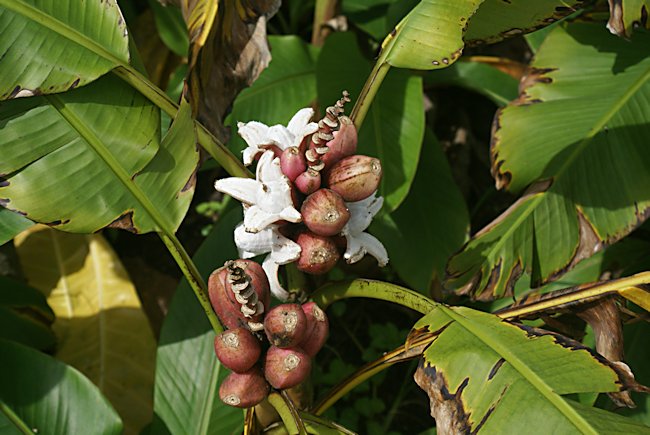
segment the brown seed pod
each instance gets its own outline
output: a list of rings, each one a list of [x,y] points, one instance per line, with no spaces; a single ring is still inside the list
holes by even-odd
[[[208,282],[209,297],[212,305],[219,318],[227,328],[248,327],[249,322],[258,323],[262,318],[264,310],[270,303],[270,292],[268,280],[264,271],[260,265],[250,260],[239,259],[234,261],[228,261],[223,267],[216,270],[210,275]]]
[[[227,330],[215,337],[214,345],[216,356],[223,365],[234,372],[243,373],[252,368],[258,360],[261,354],[261,346],[260,342],[247,328],[238,328]]]
[[[313,357],[320,351],[327,339],[329,331],[329,321],[324,311],[314,302],[308,302],[302,305],[302,308],[306,316],[308,323],[307,331],[299,345],[310,357]]]
[[[219,389],[219,395],[221,400],[228,405],[240,408],[247,408],[255,405],[263,401],[267,396],[269,392],[269,386],[267,382],[258,367],[255,367],[244,373],[230,373],[223,381]]]
[[[334,267],[340,257],[340,254],[335,244],[331,238],[317,235],[309,231],[303,231],[297,237],[296,242],[301,248],[301,253],[299,258],[296,263],[297,268],[303,272],[316,275],[326,273]]]
[[[294,182],[299,191],[306,195],[308,195],[314,192],[320,188],[321,182],[321,173],[312,169],[309,169],[297,176]]]
[[[339,117],[340,126],[338,131],[334,132],[334,139],[326,143],[327,145],[328,151],[321,156],[321,160],[325,165],[326,168],[331,166],[343,158],[355,154],[357,147],[358,137],[356,128],[351,120],[345,116]]]
[[[283,151],[280,160],[281,169],[284,175],[292,182],[302,173],[307,169],[307,163],[305,159],[304,153],[300,152],[299,147],[289,147]]]
[[[320,189],[307,197],[303,203],[300,211],[305,225],[315,234],[323,236],[333,236],[340,233],[343,228],[350,218],[350,213],[343,200],[340,195],[329,189]]]
[[[311,359],[301,348],[289,348],[285,349],[271,346],[267,352],[265,362],[264,373],[267,380],[275,389],[283,389],[290,388],[299,384],[307,378],[311,369]]]
[[[276,347],[285,348],[296,346],[303,338],[308,325],[307,318],[301,306],[297,304],[283,304],[275,307],[267,313],[264,319],[264,328],[270,343]]]
[[[372,157],[360,155],[354,155],[342,159],[332,166],[326,177],[326,181],[327,187],[336,192],[347,202],[354,202],[362,200],[373,194],[379,186],[382,174],[382,168],[379,160]]]

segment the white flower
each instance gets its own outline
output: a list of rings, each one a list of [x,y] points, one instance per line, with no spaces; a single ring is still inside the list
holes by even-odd
[[[279,233],[277,225],[271,225],[261,231],[254,234],[246,231],[243,224],[239,224],[234,233],[235,243],[239,251],[239,256],[244,259],[250,258],[261,254],[270,253],[265,259],[262,266],[269,280],[271,293],[277,298],[283,301],[287,300],[289,294],[281,285],[278,278],[278,274],[279,266],[295,261],[299,258],[301,251],[300,246],[296,243]]]
[[[245,204],[244,223],[246,231],[253,233],[257,233],[276,221],[283,220],[296,223],[301,221],[301,214],[294,208],[291,193],[291,188],[289,180],[281,171],[279,158],[274,158],[273,151],[266,151],[262,156],[258,164],[256,174],[256,180],[245,178],[231,177],[215,181],[215,189],[219,191],[230,195]]]
[[[346,205],[350,212],[350,219],[346,225],[342,228],[342,235],[346,237],[347,243],[347,248],[344,254],[344,257],[348,263],[354,263],[360,260],[367,253],[373,256],[377,259],[379,266],[385,266],[389,261],[387,252],[383,245],[378,239],[364,231],[368,228],[373,218],[381,208],[383,204],[383,197],[376,197],[376,193],[363,200],[355,202],[347,202]]]
[[[291,119],[286,127],[278,124],[270,127],[257,121],[253,121],[246,123],[238,122],[238,133],[246,142],[248,146],[243,152],[243,161],[246,166],[250,165],[253,161],[256,155],[264,151],[263,146],[274,145],[283,151],[287,148],[294,146],[299,146],[305,136],[312,134],[318,130],[318,124],[314,122],[308,122],[314,114],[313,108],[305,108],[298,111]]]

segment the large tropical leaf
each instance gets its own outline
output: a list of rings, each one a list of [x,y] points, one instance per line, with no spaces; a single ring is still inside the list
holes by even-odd
[[[454,181],[444,154],[432,131],[426,130],[419,166],[408,196],[398,209],[373,222],[371,232],[377,235],[387,248],[392,264],[403,280],[413,288],[427,295],[432,281],[444,277],[444,269],[448,257],[460,248],[466,239],[469,226],[469,214],[463,196]]]
[[[444,68],[456,61],[460,56],[464,47],[463,38],[468,22],[483,0],[459,0],[455,1],[439,0],[422,0],[395,28],[386,38],[382,45],[382,53],[379,58],[394,67],[430,70]]]
[[[107,401],[93,384],[76,370],[42,353],[15,343],[0,340],[0,355],[2,355],[2,370],[0,370],[0,428],[14,428],[10,433],[73,434],[89,434],[106,435],[122,433],[122,424],[118,416]],[[7,424],[8,419],[12,425]]]
[[[0,189],[0,200],[6,207],[25,213],[30,219],[55,226],[60,229],[73,232],[94,232],[106,226],[118,227],[141,233],[157,230],[175,231],[184,216],[193,193],[193,176],[198,160],[198,152],[195,148],[193,127],[187,110],[181,110],[176,121],[160,146],[159,139],[160,117],[159,110],[137,92],[110,74],[88,86],[67,93],[20,99],[0,105],[0,119],[5,125],[0,131],[0,173],[8,174]]]
[[[95,1],[49,0],[0,0],[0,31],[3,36],[0,41],[0,100],[4,99],[60,92],[89,83],[107,72],[120,63],[128,64],[129,58],[127,29],[116,0]]]
[[[552,23],[573,13],[591,1],[585,0],[537,0],[533,1],[523,0],[484,0],[469,23],[464,39],[469,46],[481,43],[493,43],[512,36],[528,33]]]
[[[359,132],[358,153],[379,157],[384,171],[379,193],[385,197],[384,209],[388,211],[396,209],[407,195],[417,168],[424,134],[424,117],[421,78],[405,71],[391,71],[382,85]],[[317,83],[320,106],[324,109],[339,99],[343,90],[349,90],[353,102],[359,94],[364,81],[371,69],[370,63],[364,59],[352,33],[336,33],[328,37],[319,57],[317,68]]]
[[[83,372],[112,403],[122,418],[126,434],[135,434],[152,419],[152,407],[155,342],[146,316],[142,309],[137,293],[124,268],[106,240],[100,234],[90,235],[69,234],[41,226],[19,235],[15,242],[22,269],[29,283],[44,293],[56,316],[53,328],[58,338],[56,357]]]
[[[154,402],[154,410],[172,434],[205,435],[210,434],[221,435],[240,433],[243,422],[243,412],[239,409],[227,406],[221,402],[218,396],[218,383],[227,373],[216,358],[214,351],[214,333],[187,282],[183,281],[177,290],[162,328],[157,355]],[[226,260],[236,258],[237,254],[233,239],[234,226],[242,219],[240,210],[236,209],[221,218],[214,229],[195,255],[194,260],[200,272],[206,277],[215,269],[222,266]]]
[[[0,275],[0,338],[14,341],[43,350],[53,350],[56,339],[50,327],[54,319],[54,313],[47,303],[46,299],[37,289]]]
[[[630,37],[634,28],[639,27],[650,29],[650,20],[647,18],[650,13],[650,0],[608,0],[610,11],[610,18],[607,27],[613,33],[625,37]]]
[[[629,387],[640,388],[619,368],[578,343],[555,334],[521,325],[507,323],[495,316],[466,308],[439,305],[415,325],[411,338],[424,334],[436,337],[426,350],[415,377],[417,382],[430,395],[432,414],[437,420],[438,430],[495,433],[527,433],[532,428],[542,428],[548,433],[648,433],[650,428],[614,414],[580,405],[565,399],[563,395],[585,392],[608,392],[621,391]]]
[[[237,132],[237,123],[256,120],[268,125],[281,124],[285,125],[300,108],[306,107],[316,100],[316,51],[314,47],[304,42],[296,36],[269,36],[269,42],[273,51],[273,58],[268,67],[260,75],[251,87],[244,89],[235,100],[230,118],[230,124],[233,132]],[[230,148],[235,152],[240,151],[246,145],[238,135],[232,134]]]
[[[650,155],[647,145],[647,134],[650,128],[650,59],[646,55],[650,35],[639,32],[631,42],[612,37],[602,26],[576,24],[556,28],[543,43],[534,61],[532,73],[524,81],[524,89],[519,99],[496,115],[492,147],[493,169],[498,185],[516,191],[531,185],[526,194],[491,224],[475,235],[459,254],[449,261],[447,286],[481,298],[507,295],[522,272],[531,272],[534,284],[554,278],[602,247],[623,237],[647,218],[650,205]]]
[[[21,232],[32,226],[33,222],[18,213],[13,212],[0,205],[0,245],[4,244]],[[2,178],[0,178],[0,185],[2,185]]]

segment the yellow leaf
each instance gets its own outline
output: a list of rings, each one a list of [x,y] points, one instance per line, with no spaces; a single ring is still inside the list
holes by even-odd
[[[22,267],[29,284],[43,292],[56,315],[53,326],[58,342],[56,357],[80,370],[94,383],[111,402],[122,418],[127,434],[135,434],[152,419],[153,378],[156,344],[147,319],[142,309],[136,291],[119,259],[104,238],[99,234],[85,235],[65,233],[40,226],[28,230],[16,237],[15,244]]]
[[[630,301],[649,312],[650,312],[650,292],[644,288],[636,287],[629,287],[619,290],[619,294],[625,298]]]

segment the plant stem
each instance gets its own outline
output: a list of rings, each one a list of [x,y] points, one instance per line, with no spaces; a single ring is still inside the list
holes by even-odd
[[[173,118],[174,118],[179,107],[163,91],[152,83],[145,77],[129,65],[122,64],[114,69],[112,72],[136,89],[153,103]],[[214,137],[202,124],[195,120],[194,122],[197,135],[197,141],[231,176],[250,178],[253,176],[239,160],[232,154],[228,148]]]
[[[9,421],[13,423],[14,427],[18,430],[23,434],[28,435],[34,435],[32,431],[9,406],[4,403],[5,402],[0,401],[0,413],[4,414]]]
[[[353,122],[358,131],[361,127],[369,109],[390,67],[390,66],[385,60],[385,56],[382,52],[374,67],[364,85],[350,115],[351,119]]]
[[[427,313],[436,307],[436,303],[425,296],[411,290],[389,283],[378,281],[362,279],[357,280],[338,282],[326,285],[320,288],[313,293],[311,297],[322,309],[325,309],[331,304],[336,301],[348,298],[359,297],[382,300],[395,303],[412,309],[423,314]]]
[[[323,27],[324,24],[335,16],[337,5],[337,0],[316,0],[315,7],[311,43],[315,46],[321,47],[330,32],[328,28]]]
[[[211,325],[216,334],[220,334],[224,330],[211,305],[209,299],[207,286],[193,262],[176,236],[172,234],[167,234],[160,231],[159,235],[165,245],[173,257],[191,286]]]
[[[269,403],[276,409],[282,420],[288,433],[291,434],[308,435],[303,421],[293,403],[284,390],[280,393],[274,392],[269,395],[268,398]]]

